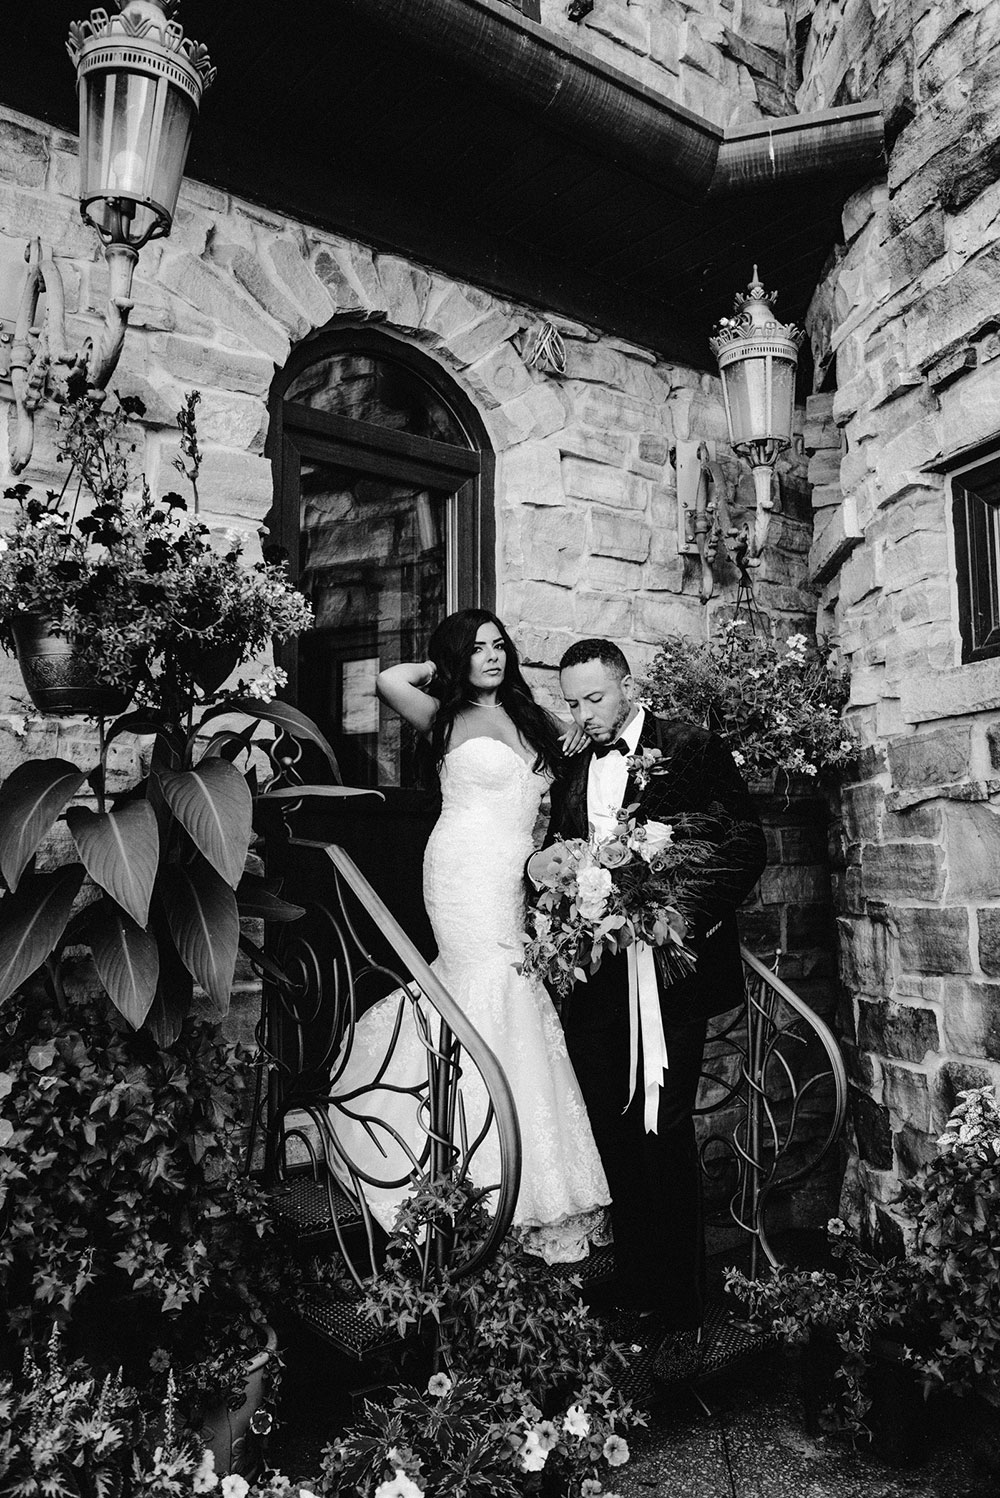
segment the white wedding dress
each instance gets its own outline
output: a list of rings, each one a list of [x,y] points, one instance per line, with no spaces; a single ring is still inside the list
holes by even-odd
[[[424,862],[424,899],[440,952],[432,967],[502,1065],[515,1100],[522,1140],[522,1175],[514,1222],[529,1250],[551,1262],[572,1262],[587,1255],[590,1244],[607,1241],[608,1187],[556,1013],[542,985],[519,976],[514,966],[523,945],[524,865],[533,848],[532,836],[545,781],[516,750],[496,739],[473,736],[448,753],[441,767],[442,811],[427,844]],[[333,1074],[331,1121],[341,1148],[356,1170],[379,1181],[399,1182],[413,1164],[395,1136],[399,1135],[418,1156],[427,1134],[417,1121],[420,1105],[408,1088],[427,1087],[427,1039],[437,1039],[437,1020],[427,1004],[395,991],[360,1017],[346,1063],[343,1052]],[[462,1099],[470,1141],[486,1117],[487,1093],[477,1070],[463,1056]],[[476,1184],[495,1186],[500,1178],[499,1145],[495,1123],[472,1159],[471,1177]],[[406,1187],[363,1185],[373,1215],[390,1230]],[[397,1021],[402,1025],[388,1069],[379,1073]]]

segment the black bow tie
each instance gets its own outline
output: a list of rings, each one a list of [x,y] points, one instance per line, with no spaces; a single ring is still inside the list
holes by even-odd
[[[632,752],[627,743],[623,738],[619,738],[611,743],[604,745],[595,744],[594,749],[594,756],[597,758],[603,758],[610,753],[616,751],[625,756],[629,756]]]

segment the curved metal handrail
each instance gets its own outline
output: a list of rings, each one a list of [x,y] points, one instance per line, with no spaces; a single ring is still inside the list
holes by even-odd
[[[752,1238],[751,1273],[756,1274],[761,1249],[772,1267],[780,1263],[767,1236],[767,1211],[772,1196],[815,1170],[832,1149],[843,1129],[847,1104],[847,1078],[839,1046],[829,1026],[797,994],[750,951],[741,948],[744,971],[744,1005],[710,1037],[702,1079],[713,1083],[714,1097],[695,1111],[704,1117],[734,1106],[739,1114],[732,1133],[710,1132],[700,1142],[701,1165],[709,1177],[718,1176],[726,1161],[736,1164],[737,1182],[728,1206],[733,1221]],[[818,1121],[813,1105],[824,1110],[825,1126]]]
[[[332,842],[290,836],[287,846],[321,852],[332,866],[330,884],[302,918],[279,932],[277,955],[284,981],[271,974],[266,1048],[273,1070],[267,1173],[276,1181],[290,1181],[288,1154],[293,1143],[325,1206],[326,1228],[333,1232],[347,1272],[359,1287],[377,1268],[377,1246],[381,1237],[371,1204],[381,1190],[403,1197],[408,1187],[424,1179],[465,1179],[488,1136],[493,1135],[499,1158],[499,1178],[486,1187],[494,1202],[488,1234],[463,1261],[449,1264],[452,1273],[467,1274],[494,1255],[512,1220],[520,1183],[521,1153],[520,1133],[512,1092],[500,1064],[402,926],[344,848]],[[377,1054],[365,1053],[364,1071],[358,1075],[357,1025],[372,993],[384,1007],[385,1040]],[[401,1035],[413,1053],[416,1035],[420,1074],[400,1081],[392,1071]],[[443,1231],[421,1251],[426,1266],[453,1258],[453,1247]],[[391,959],[375,956],[358,923],[358,913],[374,926]],[[390,1102],[405,1107],[405,1126],[388,1116]],[[361,1246],[344,1226],[346,1217],[361,1228]],[[371,1162],[379,1154],[385,1159],[384,1170]]]

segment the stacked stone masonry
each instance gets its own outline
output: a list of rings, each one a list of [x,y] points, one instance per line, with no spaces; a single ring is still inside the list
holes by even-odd
[[[796,104],[803,111],[877,96],[886,117],[889,149],[886,175],[858,192],[844,209],[845,244],[816,293],[808,322],[818,371],[827,371],[822,393],[810,400],[806,442],[814,482],[840,446],[839,469],[812,492],[817,518],[810,568],[824,588],[820,610],[852,672],[852,717],[869,747],[857,780],[843,794],[843,866],[836,873],[845,1023],[849,1029],[855,1144],[847,1201],[883,1222],[896,1185],[927,1157],[960,1088],[1000,1081],[1000,667],[995,659],[962,665],[947,462],[1000,437],[1000,346],[997,334],[996,266],[1000,257],[1000,188],[995,123],[1000,93],[1000,7],[994,1],[946,4],[823,0],[813,10]]]
[[[708,608],[699,601],[700,571],[678,548],[677,446],[705,443],[733,481],[736,514],[753,499],[728,447],[718,380],[669,361],[669,351],[643,349],[535,307],[520,306],[405,259],[314,228],[194,181],[186,181],[169,238],[143,248],[133,287],[135,305],[113,387],[146,403],[146,417],[132,429],[137,467],[156,493],[172,484],[176,416],[187,390],[199,391],[202,515],[213,529],[236,528],[256,555],[259,527],[272,502],[272,474],[264,454],[269,387],[294,347],[314,329],[377,322],[438,361],[478,407],[496,452],[497,610],[510,624],[539,695],[557,705],[554,664],[572,639],[597,633],[617,640],[640,672],[668,632],[703,639],[731,606],[735,572],[720,562],[720,589]],[[723,128],[787,110],[797,75],[785,7],[754,0],[690,5],[681,0],[597,0],[582,24],[569,21],[563,0],[542,0],[542,24],[568,42]],[[56,259],[65,288],[70,346],[94,334],[105,309],[109,276],[96,237],[79,219],[77,140],[23,116],[0,108],[0,285],[17,284],[26,241],[37,234]],[[794,880],[772,879],[746,917],[748,937],[768,955],[781,945],[788,975],[828,1007],[830,950],[825,936],[821,860],[779,816],[770,834],[774,854],[802,873],[805,895]],[[781,463],[783,502],[758,581],[759,600],[784,635],[809,627],[819,594],[805,567],[812,534],[806,455],[799,447]],[[46,754],[93,762],[93,740],[86,726],[40,719],[29,706],[14,663],[0,656],[0,774],[26,756]],[[42,488],[61,485],[52,412],[43,410],[36,419],[34,457],[23,479]],[[566,374],[556,379],[528,366],[524,354],[533,333],[548,315],[566,343]],[[252,973],[237,974],[237,1029],[248,1035],[256,999]],[[8,461],[9,400],[0,400],[0,491],[12,482]],[[114,773],[124,785],[137,769],[139,746],[115,747]],[[0,526],[11,523],[13,505],[0,504]]]

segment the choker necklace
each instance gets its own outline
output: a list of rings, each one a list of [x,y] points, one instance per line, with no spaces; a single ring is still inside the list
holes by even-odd
[[[474,699],[470,699],[469,705],[489,710],[500,711],[504,710],[502,703],[484,703]]]

